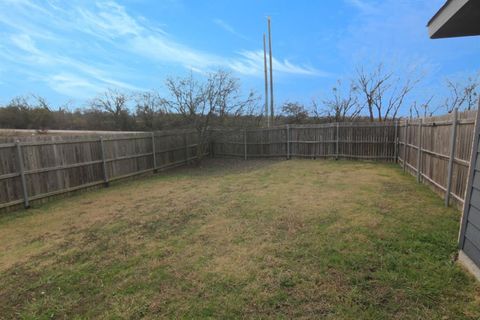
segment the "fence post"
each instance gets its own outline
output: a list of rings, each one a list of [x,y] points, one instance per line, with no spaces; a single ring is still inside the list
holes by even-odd
[[[210,158],[214,158],[214,143],[213,138],[211,141],[210,139],[209,148],[209,156]]]
[[[189,150],[188,143],[188,134],[189,133],[185,132],[184,137],[184,147],[185,159],[185,163],[188,164],[189,160],[188,161],[189,156],[188,158],[189,153],[188,148]],[[201,150],[202,152],[204,151],[202,150]]]
[[[28,191],[27,187],[25,174],[24,169],[23,156],[22,149],[20,143],[17,139],[16,144],[18,163],[18,168],[20,175],[21,179],[22,187],[24,202],[24,206],[25,208],[29,208],[30,204],[29,205]]]
[[[336,151],[335,160],[338,160],[339,156],[339,124],[337,121],[336,126]]]
[[[408,134],[408,119],[406,119],[405,122],[405,130],[404,137],[404,141],[403,164],[403,169],[404,173],[406,170],[407,156],[407,152]]]
[[[289,160],[290,158],[290,128],[288,123],[286,126],[286,146],[287,154],[286,159]]]
[[[395,121],[395,125],[394,142],[394,162],[397,163],[398,161],[398,121]]]
[[[156,173],[157,171],[156,151],[155,142],[155,133],[153,132],[151,132],[152,145],[152,149],[153,165],[153,172]]]
[[[421,158],[422,148],[422,129],[423,119],[421,118],[419,122],[419,136],[418,138],[419,140],[417,152],[417,182],[420,182],[421,180],[421,172],[422,168],[421,164],[422,160]]]
[[[216,135],[212,134],[212,130],[210,130],[209,135],[209,156],[210,158],[214,158],[214,136]]]
[[[451,187],[452,174],[453,170],[453,165],[455,157],[456,141],[457,128],[458,116],[458,110],[456,107],[453,111],[453,119],[451,132],[450,143],[450,154],[448,166],[447,178],[447,182],[445,194],[445,206],[447,207],[449,206],[449,202]]]
[[[105,187],[109,187],[109,181],[108,177],[106,161],[105,152],[104,140],[103,137],[100,137],[101,154],[102,158],[102,162],[104,179],[104,183]]]
[[[244,160],[247,160],[247,130],[245,127],[244,132]]]

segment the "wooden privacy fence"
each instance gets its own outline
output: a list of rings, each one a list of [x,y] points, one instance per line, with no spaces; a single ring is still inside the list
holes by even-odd
[[[398,160],[404,170],[416,176],[418,182],[423,182],[430,186],[445,199],[447,207],[453,198],[457,205],[463,204],[465,196],[473,139],[476,111],[457,112],[455,109],[451,114],[427,118],[400,121],[398,134],[399,142],[399,155]]]
[[[240,157],[246,159],[253,158],[284,157],[288,159],[296,157],[304,158],[359,159],[394,161],[398,159],[404,170],[416,176],[418,181],[430,186],[445,199],[446,206],[454,199],[459,206],[464,200],[470,162],[476,111],[459,112],[455,110],[451,114],[420,119],[402,120],[398,122],[368,123],[334,123],[318,125],[289,125],[270,128],[241,130],[217,130],[211,150],[215,156]]]
[[[20,141],[0,144],[0,209],[23,204],[27,208],[31,201],[98,185],[107,185],[112,181],[140,174],[169,168],[187,163],[197,157],[197,134],[191,130],[181,132],[162,132],[120,135],[113,135],[106,137],[59,137],[52,137],[29,141]]]
[[[333,123],[317,125],[289,125],[266,128],[233,130],[215,129],[210,130],[210,151],[212,157],[269,158],[299,158],[362,159],[394,162],[398,160],[406,172],[416,175],[418,181],[428,184],[444,197],[447,206],[453,198],[458,205],[464,201],[472,145],[476,111],[454,112],[448,115],[428,118],[375,123]],[[181,165],[196,159],[198,142],[196,131],[141,133],[121,135],[71,137],[25,138],[21,141],[0,144],[0,209],[22,204],[27,208],[30,202],[55,195],[104,184],[122,178]]]
[[[396,138],[397,134],[397,124],[392,122],[384,122],[380,123],[334,123],[315,125],[288,125],[270,128],[237,130],[215,130],[211,149],[214,156],[240,157],[245,159],[254,158],[279,158],[284,157],[288,159],[297,157],[302,158],[362,159],[395,161],[397,154]]]

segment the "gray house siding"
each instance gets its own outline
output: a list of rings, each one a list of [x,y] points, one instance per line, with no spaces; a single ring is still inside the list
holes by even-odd
[[[480,268],[480,153],[479,155],[480,131],[479,127],[480,125],[480,110],[477,114],[471,160],[471,164],[468,183],[466,191],[466,196],[464,206],[462,222],[459,240],[459,247],[471,260],[474,263]]]

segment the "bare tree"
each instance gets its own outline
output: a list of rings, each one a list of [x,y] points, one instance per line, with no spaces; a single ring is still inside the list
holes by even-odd
[[[359,90],[364,97],[366,107],[367,107],[369,114],[370,121],[374,122],[375,116],[374,111],[375,103],[375,99],[377,99],[379,92],[384,91],[383,87],[386,86],[393,73],[385,73],[384,70],[383,64],[379,64],[372,72],[368,72],[362,67],[357,69],[357,75],[356,84]]]
[[[2,126],[8,126],[18,128],[30,128],[44,131],[52,128],[55,124],[52,110],[47,100],[40,96],[31,94],[29,95],[16,97],[11,100],[8,105],[5,106],[5,109],[2,115]]]
[[[166,81],[166,86],[170,94],[169,98],[163,100],[163,104],[167,110],[181,115],[189,124],[195,128],[198,137],[197,158],[200,162],[205,153],[209,136],[208,129],[212,122],[222,125],[227,117],[239,117],[251,105],[255,103],[258,99],[252,92],[246,98],[242,98],[241,93],[239,80],[226,71],[221,70],[214,73],[208,74],[207,79],[203,81],[194,78],[192,73],[188,76],[184,78],[168,78]]]
[[[399,110],[404,103],[407,96],[418,83],[422,77],[409,74],[406,76],[398,76],[392,71],[385,70],[384,65],[380,64],[371,71],[367,71],[362,67],[357,70],[357,78],[355,82],[362,97],[362,99],[368,109],[370,121],[374,121],[375,117],[379,121],[384,121],[389,118],[396,119]]]
[[[376,99],[375,100],[375,104],[378,114],[378,121],[386,121],[390,116],[393,120],[396,119],[398,112],[400,108],[403,104],[406,97],[414,87],[417,81],[412,81],[411,79],[407,79],[403,84],[392,86],[393,89],[390,95],[387,94],[387,89],[384,91],[379,91]]]
[[[109,113],[112,117],[116,129],[125,131],[129,129],[129,115],[130,113],[128,107],[129,96],[115,89],[108,89],[107,91],[100,95],[91,102],[92,107],[97,110]]]
[[[161,125],[156,121],[160,116],[164,116],[166,113],[162,107],[163,101],[158,92],[152,91],[148,91],[146,92],[142,92],[137,94],[135,98],[136,106],[136,115],[142,124],[142,127],[148,130],[160,129]]]
[[[325,114],[332,120],[336,122],[341,122],[354,120],[362,112],[363,106],[359,103],[357,95],[358,87],[354,83],[350,83],[348,90],[343,90],[342,82],[339,79],[336,86],[332,88],[332,98],[324,100],[323,103],[325,107]]]
[[[449,79],[446,80],[446,85],[449,91],[449,97],[446,98],[445,103],[448,112],[450,112],[454,109],[457,108],[461,110],[470,110],[476,107],[477,100],[478,96],[478,89],[480,85],[480,80],[478,75],[476,76],[471,76],[466,79],[466,81],[458,81],[456,82]]]
[[[53,120],[53,114],[49,105],[46,99],[40,96],[33,95],[33,100],[34,98],[37,104],[32,107],[33,114],[32,112],[33,119],[31,119],[34,126],[37,130],[44,131],[51,128]]]
[[[291,123],[299,124],[303,123],[308,119],[309,115],[309,114],[305,107],[301,103],[297,102],[285,102],[282,106],[282,113],[288,118],[288,122]]]
[[[315,122],[320,121],[325,115],[325,111],[323,107],[318,103],[316,99],[312,99],[311,102],[311,108],[310,106],[311,111],[310,112],[311,116]]]
[[[415,117],[432,117],[440,108],[441,107],[437,107],[433,109],[431,103],[434,97],[434,96],[429,97],[426,101],[422,103],[418,103],[417,101],[414,101],[410,107],[409,111],[410,115],[410,118]]]

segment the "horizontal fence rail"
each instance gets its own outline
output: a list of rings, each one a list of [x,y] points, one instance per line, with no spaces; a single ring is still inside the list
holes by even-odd
[[[21,205],[28,207],[32,201],[82,189],[102,185],[107,185],[112,181],[154,171],[163,170],[186,164],[197,158],[197,150],[198,142],[196,131],[184,131],[182,132],[165,132],[125,134],[121,135],[117,134],[104,137],[66,137],[43,137],[25,138],[20,142],[0,144],[0,209]]]

